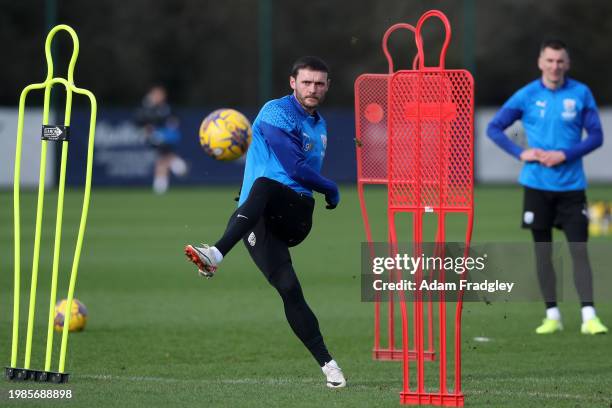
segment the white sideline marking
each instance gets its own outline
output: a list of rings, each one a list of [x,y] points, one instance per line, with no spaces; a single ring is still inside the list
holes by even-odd
[[[589,395],[563,394],[550,393],[546,393],[529,391],[521,392],[502,391],[496,390],[487,391],[477,390],[473,390],[466,393],[469,397],[470,394],[485,395],[494,395],[514,397],[519,396],[524,396],[524,395],[541,398],[548,399],[567,399],[585,401],[606,401],[606,397],[602,395],[600,398]]]
[[[133,376],[99,375],[84,374],[78,377],[96,380],[109,380],[139,382],[176,383],[222,384],[234,385],[239,384],[266,385],[293,385],[296,383],[309,384],[322,383],[324,379],[306,378],[266,378],[216,379],[186,379],[159,377]],[[563,394],[528,391],[517,392],[496,390],[468,390],[467,393],[464,389],[465,394],[469,399],[469,395],[492,395],[513,397],[524,396],[528,396],[546,399],[558,400],[561,399],[583,401],[606,401],[606,396],[597,397],[590,395],[584,395],[561,393]],[[366,385],[369,383],[380,384],[380,381],[358,381],[355,385]]]
[[[303,383],[322,383],[324,379],[322,378],[318,380],[313,378],[309,379],[305,378],[298,379],[278,378],[257,379],[253,378],[229,379],[186,379],[159,377],[131,376],[101,375],[93,375],[83,374],[78,377],[96,380],[114,380],[121,381],[144,382],[177,383],[192,383],[215,384],[249,384],[260,385],[264,384],[273,385]]]

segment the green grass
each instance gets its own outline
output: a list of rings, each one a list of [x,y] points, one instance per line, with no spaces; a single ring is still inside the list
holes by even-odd
[[[280,299],[259,273],[240,244],[227,258],[214,280],[199,279],[192,265],[183,260],[182,245],[191,242],[212,242],[220,235],[234,207],[234,188],[175,189],[163,197],[154,196],[147,190],[94,190],[77,286],[77,296],[89,307],[90,319],[86,331],[70,336],[67,370],[72,373],[71,382],[60,387],[73,390],[72,406],[89,407],[127,406],[132,407],[168,406],[219,407],[285,406],[380,407],[398,406],[402,379],[400,362],[378,362],[371,359],[373,305],[360,302],[360,244],[364,236],[355,189],[349,185],[342,188],[342,204],[336,211],[326,211],[319,201],[310,238],[291,253],[307,299],[317,315],[328,346],[349,377],[350,387],[344,390],[327,391],[318,366],[288,328]],[[463,387],[468,407],[609,407],[612,402],[610,368],[611,336],[586,337],[579,334],[579,309],[575,303],[561,304],[566,331],[556,336],[537,337],[531,332],[542,316],[542,305],[538,303],[465,304],[463,322]],[[476,194],[475,242],[529,240],[528,234],[519,228],[521,191],[513,187],[481,187]],[[10,336],[12,317],[12,194],[2,191],[0,201],[0,355],[7,366],[10,360]],[[33,367],[42,365],[46,337],[47,291],[51,262],[55,194],[46,196],[38,302],[38,315],[33,352]],[[22,317],[26,315],[34,224],[35,193],[23,194]],[[78,191],[67,195],[61,264],[61,293],[65,293],[81,203]],[[372,187],[367,194],[375,225],[384,225],[385,191]],[[24,401],[7,400],[8,390],[43,387],[37,384],[0,381],[0,406],[23,405]],[[464,219],[451,220],[449,239],[461,240]],[[612,189],[604,186],[590,188],[590,197],[612,200]],[[612,305],[601,302],[597,310],[605,323],[612,324]],[[409,239],[409,222],[403,218],[399,224],[400,236]],[[436,363],[429,363],[426,370],[428,380],[435,380]],[[50,406],[59,403],[32,400],[28,405]],[[384,239],[384,229],[375,227],[376,239]],[[490,343],[475,342],[477,335],[491,338]],[[23,364],[23,345],[18,360]]]

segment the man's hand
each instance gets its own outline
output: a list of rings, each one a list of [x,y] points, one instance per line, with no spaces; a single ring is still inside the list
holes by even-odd
[[[529,162],[540,161],[540,157],[544,152],[543,150],[535,148],[530,148],[523,150],[523,151],[520,155],[520,160],[525,162]]]
[[[565,161],[566,157],[564,151],[552,150],[550,151],[544,151],[539,155],[539,159],[540,163],[547,167],[552,167],[557,165]]]
[[[325,199],[327,203],[326,208],[327,209],[331,210],[336,208],[340,200],[340,196],[339,191],[336,187],[336,189],[333,193],[327,194],[325,195]]]

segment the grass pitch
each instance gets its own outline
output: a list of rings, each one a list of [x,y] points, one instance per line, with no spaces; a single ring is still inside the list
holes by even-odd
[[[215,242],[234,207],[234,188],[175,189],[165,196],[153,196],[148,190],[94,189],[75,295],[88,306],[90,317],[86,331],[70,335],[66,370],[72,373],[71,382],[60,387],[73,390],[72,407],[130,406],[265,407],[398,407],[402,380],[400,362],[379,362],[371,360],[373,304],[360,302],[360,242],[365,239],[354,186],[343,186],[341,207],[327,212],[319,198],[311,236],[291,253],[307,299],[318,317],[327,345],[346,373],[350,386],[343,390],[326,390],[322,373],[286,323],[280,298],[256,269],[241,244],[227,257],[214,280],[199,279],[193,265],[185,261],[181,250],[186,242]],[[612,400],[610,369],[612,336],[588,337],[579,334],[580,317],[577,304],[561,304],[566,331],[543,338],[532,333],[544,313],[541,303],[467,304],[463,312],[463,387],[468,407],[611,407]],[[516,187],[480,187],[476,194],[475,242],[530,240],[528,233],[519,229],[521,193]],[[12,193],[1,192],[0,203],[0,356],[9,365],[12,312]],[[32,368],[42,366],[48,308],[47,277],[50,273],[55,194],[46,196],[36,328]],[[82,197],[77,191],[67,195],[59,297],[65,297]],[[34,225],[35,193],[23,194],[22,317],[26,316]],[[54,387],[0,380],[0,406],[45,406],[69,403],[65,401],[8,399],[9,390]],[[373,188],[367,194],[370,211],[379,215],[373,223],[384,224],[385,190]],[[612,325],[612,307],[599,299],[598,311],[605,324]],[[612,200],[612,188],[592,187],[588,197]],[[385,237],[382,229],[375,228],[379,240]],[[488,337],[490,342],[476,342],[475,337]],[[19,355],[19,365],[23,364],[23,343]],[[428,378],[436,374],[428,369]]]

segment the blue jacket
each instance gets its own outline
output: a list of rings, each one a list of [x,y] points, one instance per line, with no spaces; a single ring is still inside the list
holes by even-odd
[[[327,195],[337,194],[337,187],[334,182],[320,175],[327,142],[327,132],[325,120],[316,112],[312,115],[305,111],[293,95],[289,95],[282,98],[269,101],[263,107],[253,123],[253,136],[251,145],[248,150],[242,187],[239,202],[239,206],[246,201],[252,186],[256,179],[260,177],[265,177],[275,180],[288,186],[297,192],[311,196],[313,190]]]
[[[517,120],[521,120],[526,133],[529,148],[538,148],[546,150],[562,150],[565,154],[566,160],[558,165],[549,168],[536,162],[525,163],[519,177],[519,183],[530,188],[552,191],[568,191],[585,189],[587,184],[583,168],[582,157],[603,144],[603,134],[595,100],[590,90],[586,85],[567,77],[563,86],[555,91],[545,87],[540,79],[534,81],[519,90],[502,106],[488,126],[487,131],[488,136],[507,153],[519,159],[523,148],[516,144],[503,131]],[[582,134],[584,128],[588,136],[583,140]]]

